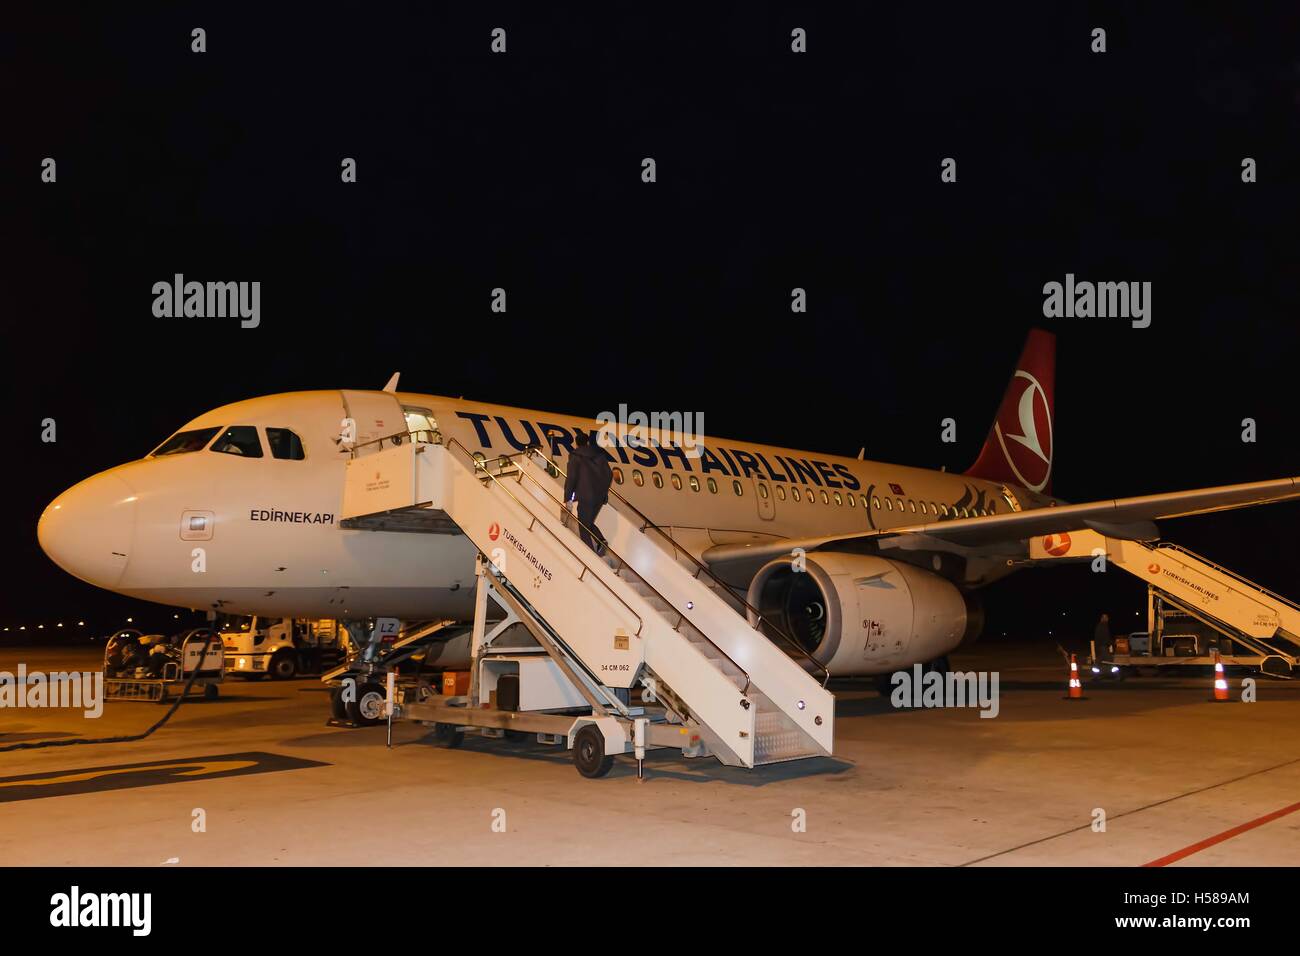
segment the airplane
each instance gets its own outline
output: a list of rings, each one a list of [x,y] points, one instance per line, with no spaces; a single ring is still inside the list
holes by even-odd
[[[228,614],[361,620],[382,616],[411,620],[472,618],[476,548],[464,535],[349,530],[338,520],[347,461],[357,447],[397,434],[418,442],[452,436],[487,459],[537,446],[562,464],[580,428],[595,436],[612,462],[613,488],[785,630],[834,674],[869,676],[939,661],[981,629],[978,589],[1030,563],[1030,538],[1087,529],[1129,541],[1157,538],[1156,520],[1300,498],[1300,479],[1291,478],[1074,504],[1052,496],[1055,336],[1032,329],[977,460],[962,474],[701,436],[690,451],[672,437],[646,430],[619,435],[603,421],[401,391],[395,376],[383,390],[329,390],[280,393],[225,405],[195,417],[146,456],[92,476],[59,495],[40,516],[37,538],[46,554],[65,571],[100,588],[149,601]],[[205,549],[202,570],[195,566],[195,546]]]

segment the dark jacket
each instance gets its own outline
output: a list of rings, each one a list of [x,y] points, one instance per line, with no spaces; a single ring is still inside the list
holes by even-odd
[[[1102,654],[1107,652],[1112,636],[1109,623],[1104,621],[1099,620],[1094,629],[1094,633],[1093,638],[1095,642],[1097,654]]]
[[[576,497],[579,502],[588,505],[605,505],[612,479],[612,472],[609,460],[603,451],[595,445],[575,447],[568,459],[568,472],[564,489],[564,501],[569,501]]]

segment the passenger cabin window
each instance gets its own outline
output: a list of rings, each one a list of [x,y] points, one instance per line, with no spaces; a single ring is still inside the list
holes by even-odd
[[[220,426],[208,427],[179,432],[167,440],[152,453],[152,457],[160,457],[202,450],[219,430]]]
[[[699,478],[693,475],[689,479],[689,486],[693,492],[699,492],[700,488]]]
[[[664,485],[662,475],[656,471],[652,473],[652,480],[655,488],[662,489]]]
[[[621,468],[615,467],[612,470],[613,480],[615,484],[622,485],[624,482],[624,476]]]
[[[268,443],[273,457],[277,459],[298,460],[303,460],[305,456],[301,441],[295,433],[288,429],[267,427],[266,431]]]
[[[738,480],[733,480],[733,488],[735,495],[739,497],[743,496],[743,488],[741,484]]]
[[[801,501],[801,492],[798,487],[794,487],[790,490],[794,501],[798,502]]]
[[[261,458],[263,454],[256,426],[232,426],[223,433],[211,446],[211,451],[252,458]]]
[[[710,493],[716,494],[718,489],[717,483],[715,479],[710,476],[707,480],[707,486]]]
[[[671,477],[671,482],[675,490],[682,490],[683,485],[681,477],[674,473]]]

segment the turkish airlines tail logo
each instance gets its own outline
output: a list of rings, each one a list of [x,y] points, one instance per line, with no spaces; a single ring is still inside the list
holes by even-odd
[[[1055,335],[1039,330],[1032,330],[1029,336],[981,453],[966,475],[1015,484],[1035,492],[1050,493],[1050,485],[1054,442],[1053,427],[1055,358]]]

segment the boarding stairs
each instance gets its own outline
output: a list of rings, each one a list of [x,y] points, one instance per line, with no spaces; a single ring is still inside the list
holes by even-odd
[[[1069,546],[1065,553],[1047,554],[1038,541],[1031,556],[1039,559],[1053,557],[1082,558],[1104,549],[1108,562],[1139,578],[1171,604],[1204,621],[1264,658],[1278,658],[1294,670],[1300,667],[1300,605],[1188,549],[1169,542],[1147,542],[1110,538],[1093,531],[1082,531],[1046,538],[1060,552],[1063,540]]]
[[[344,529],[447,533],[451,524],[474,543],[488,564],[496,589],[506,594],[530,631],[599,710],[625,719],[642,713],[689,730],[724,764],[747,767],[832,753],[835,698],[824,687],[830,675],[791,639],[780,645],[750,622],[736,595],[615,491],[597,521],[610,546],[604,559],[580,542],[575,518],[562,505],[562,470],[537,449],[489,459],[438,433],[403,434],[355,447],[347,467],[340,523]],[[630,691],[638,686],[654,710],[634,706]]]

